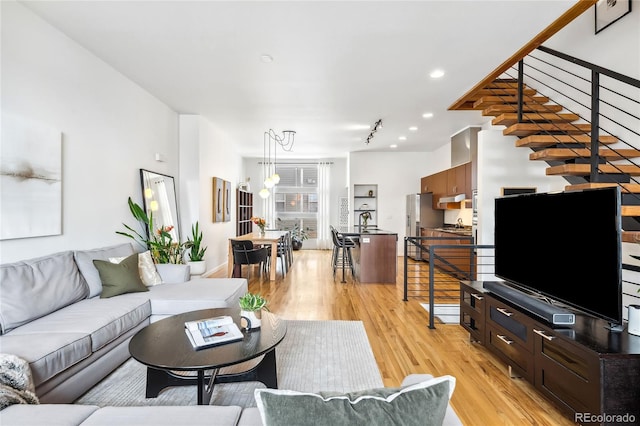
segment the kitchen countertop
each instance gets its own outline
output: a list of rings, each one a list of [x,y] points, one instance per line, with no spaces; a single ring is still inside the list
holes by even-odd
[[[385,230],[370,226],[365,229],[360,229],[358,225],[350,227],[340,227],[336,228],[341,234],[351,236],[355,236],[363,234],[372,235],[397,235],[397,233]]]
[[[445,227],[429,228],[428,229],[438,230],[437,231],[447,232],[459,235],[470,236],[472,236],[472,229],[471,227],[467,227],[457,228],[454,226],[443,226]]]

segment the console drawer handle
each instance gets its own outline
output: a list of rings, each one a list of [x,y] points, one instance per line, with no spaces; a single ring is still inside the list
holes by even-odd
[[[555,338],[555,336],[550,336],[548,335],[542,330],[533,329],[533,332],[550,341],[554,340]]]
[[[495,309],[504,315],[508,317],[512,316],[514,314],[512,313],[507,311],[506,309],[502,308],[497,308]]]
[[[505,343],[509,345],[513,344],[513,341],[506,338],[506,336],[497,334],[497,337]]]
[[[479,294],[471,293],[472,298],[473,297],[477,300],[483,300],[483,297],[478,295]]]

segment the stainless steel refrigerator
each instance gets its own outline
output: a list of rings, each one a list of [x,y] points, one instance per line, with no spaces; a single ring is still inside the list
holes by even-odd
[[[442,227],[444,222],[444,211],[433,209],[432,204],[432,193],[426,193],[424,194],[409,194],[406,198],[406,224],[405,235],[408,237],[419,237],[421,234],[421,228],[435,228]],[[416,260],[422,260],[421,250],[412,244],[409,244],[407,249],[408,251],[408,256]]]

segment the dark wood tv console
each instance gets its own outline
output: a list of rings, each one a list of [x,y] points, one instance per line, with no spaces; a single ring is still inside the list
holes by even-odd
[[[576,325],[556,329],[512,303],[488,292],[481,281],[462,281],[460,285],[460,323],[470,334],[470,339],[481,344],[508,365],[510,374],[515,377],[523,377],[561,409],[571,420],[581,424],[640,424],[640,336],[629,335],[627,331],[613,332],[607,329],[607,322],[576,311]]]

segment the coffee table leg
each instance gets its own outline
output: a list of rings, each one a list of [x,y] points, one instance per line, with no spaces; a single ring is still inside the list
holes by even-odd
[[[209,377],[205,376],[205,370],[198,370],[197,401],[197,405],[209,405],[213,391],[214,387],[214,383],[219,369],[214,369]]]
[[[263,383],[268,388],[278,389],[277,380],[276,355],[276,351],[274,347],[274,349],[266,353],[261,363],[257,367],[257,380]]]

